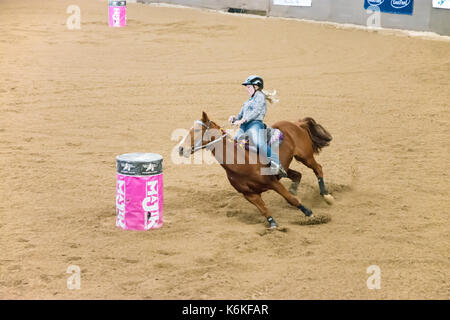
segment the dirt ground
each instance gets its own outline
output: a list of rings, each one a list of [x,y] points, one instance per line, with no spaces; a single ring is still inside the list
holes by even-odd
[[[34,1],[1,0],[0,5],[0,244],[0,299],[220,299],[450,299],[449,179],[450,97],[450,41],[427,40],[394,33],[387,34],[277,18],[256,18],[192,9],[129,4],[127,28],[108,28],[106,0]],[[304,173],[298,196],[326,223],[311,224],[274,192],[267,192],[263,197],[283,231],[266,232],[265,218],[228,184],[224,171],[218,164],[175,164],[171,155],[178,140],[170,139],[176,128],[190,128],[204,109],[215,122],[225,125],[229,115],[236,114],[247,97],[241,81],[254,72],[265,77],[267,89],[277,89],[280,103],[268,108],[267,123],[312,116],[333,135],[333,142],[318,155],[330,191],[337,200],[331,207],[321,200],[313,171],[295,162],[292,167]],[[115,156],[136,151],[161,153],[164,157],[165,224],[161,229],[145,232],[122,231],[115,226]],[[81,7],[81,30],[68,30],[66,8],[73,3]],[[369,265],[378,265],[381,271],[381,290],[369,290],[366,284]],[[66,284],[70,264],[81,267],[81,290],[69,290]]]

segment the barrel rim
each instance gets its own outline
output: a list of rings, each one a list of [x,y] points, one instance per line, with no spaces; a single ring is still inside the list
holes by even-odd
[[[162,155],[155,153],[147,153],[137,152],[134,152],[130,153],[126,153],[119,155],[115,156],[117,161],[126,162],[143,163],[163,161],[163,159]],[[120,159],[119,157],[126,155],[131,155],[133,154],[149,154],[154,155],[158,157],[160,157],[160,159],[146,160],[132,160]]]
[[[126,6],[126,0],[108,0],[108,5],[111,6]],[[120,4],[117,4],[117,2],[120,2]]]

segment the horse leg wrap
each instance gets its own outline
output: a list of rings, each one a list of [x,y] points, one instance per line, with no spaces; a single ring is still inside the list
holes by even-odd
[[[324,181],[322,177],[319,177],[318,180],[320,190],[320,194],[323,195],[327,195],[328,193],[327,189],[326,189]]]
[[[266,218],[268,219],[267,220],[270,226],[270,228],[274,228],[278,227],[278,226],[274,219],[270,216]]]
[[[291,184],[290,189],[289,187],[289,192],[294,195],[296,194],[298,189],[299,183],[300,182],[294,181]]]
[[[311,216],[313,212],[311,212],[313,211],[305,207],[301,204],[299,204],[298,208],[307,216]]]

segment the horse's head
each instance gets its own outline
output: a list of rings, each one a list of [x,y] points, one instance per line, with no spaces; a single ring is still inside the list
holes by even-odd
[[[180,156],[188,157],[195,152],[201,149],[203,149],[209,146],[217,140],[226,133],[215,123],[209,119],[207,114],[203,111],[201,119],[194,122],[194,126],[190,129],[189,133],[181,140],[178,147],[178,151]]]

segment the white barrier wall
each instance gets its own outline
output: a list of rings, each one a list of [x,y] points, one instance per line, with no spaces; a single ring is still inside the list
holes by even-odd
[[[145,3],[162,3],[177,4],[186,6],[206,8],[221,10],[226,10],[229,8],[244,8],[250,10],[262,10],[266,11],[268,8],[269,0],[165,0],[139,0],[136,2]]]
[[[348,23],[360,25],[367,25],[367,21],[372,12],[368,13],[364,7],[364,0],[312,0],[312,7],[299,7],[271,5],[269,13],[272,16],[277,16],[309,19],[323,21],[329,21],[341,23]],[[397,14],[380,12],[380,18],[381,26],[387,28],[394,28],[421,31],[432,31],[444,35],[450,35],[450,10],[434,8],[432,6],[432,0],[414,0],[414,10],[412,15]]]
[[[267,15],[272,16],[307,19],[321,21],[327,21],[341,23],[348,23],[360,25],[367,25],[367,21],[370,15],[364,8],[364,0],[311,0],[311,6],[301,6],[279,5],[274,4],[274,0],[162,0],[138,0],[138,2],[145,3],[165,3],[221,10],[228,10],[228,8],[237,8],[241,9],[265,11]],[[380,21],[382,27],[403,29],[419,31],[431,31],[442,35],[446,35],[450,36],[450,9],[433,8],[432,5],[433,0],[414,0],[414,9],[412,15],[397,14],[381,12]],[[439,1],[450,2],[450,0],[434,0]],[[285,0],[285,4],[294,1]]]

